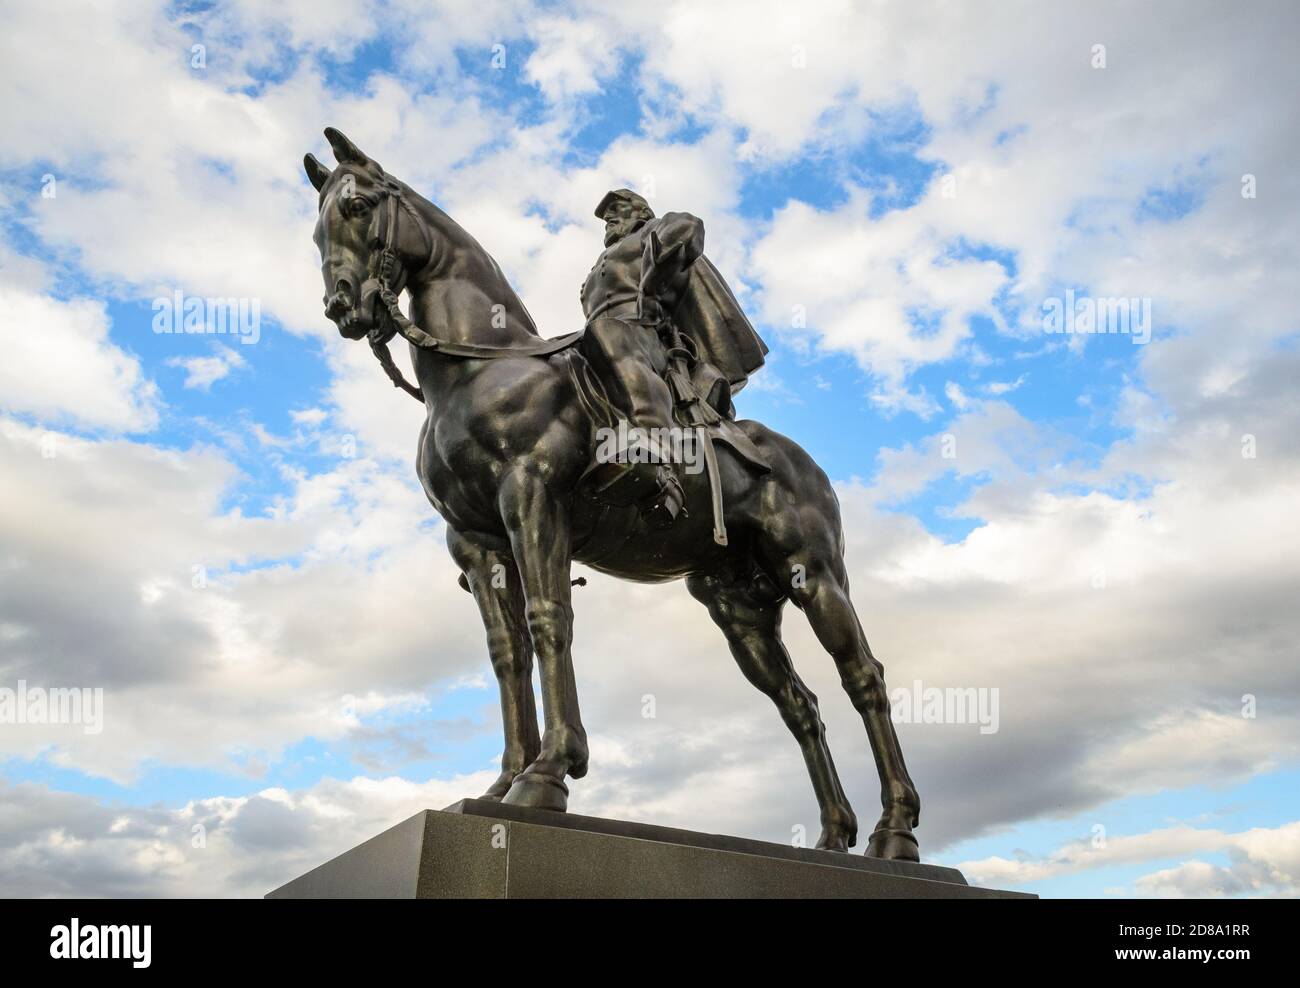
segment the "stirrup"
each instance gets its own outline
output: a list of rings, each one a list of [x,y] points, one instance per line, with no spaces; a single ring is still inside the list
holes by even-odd
[[[626,419],[620,419],[617,427],[614,449],[598,451],[596,461],[586,472],[600,498],[612,504],[649,506],[661,499],[672,471],[666,465],[671,462],[671,453],[648,436],[648,430],[628,424]]]
[[[669,470],[663,469],[661,473],[659,490],[650,500],[642,505],[641,510],[642,517],[650,527],[656,530],[662,530],[670,527],[680,515],[686,514],[684,490],[676,475]]]

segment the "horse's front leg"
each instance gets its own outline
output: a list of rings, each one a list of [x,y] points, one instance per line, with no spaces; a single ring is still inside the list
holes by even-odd
[[[532,684],[532,649],[525,621],[523,587],[512,554],[504,547],[493,547],[463,536],[449,528],[447,539],[448,547],[478,605],[486,633],[490,661],[499,685],[505,747],[501,763],[501,774],[483,795],[485,799],[502,800],[514,780],[538,755],[540,743]]]
[[[545,726],[539,754],[512,785],[504,801],[511,804],[563,811],[567,806],[566,775],[580,779],[587,771],[588,745],[581,721],[571,654],[573,612],[571,607],[569,514],[566,507],[557,501],[535,469],[522,468],[511,475],[501,487],[501,510],[522,582],[527,628],[538,660]]]

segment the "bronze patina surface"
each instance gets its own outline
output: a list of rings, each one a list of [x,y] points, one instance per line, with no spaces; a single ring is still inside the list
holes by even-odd
[[[417,384],[406,386],[427,408],[417,447],[416,471],[429,501],[446,521],[448,546],[480,611],[499,688],[505,738],[501,774],[483,798],[518,806],[564,811],[568,778],[581,779],[589,765],[572,658],[571,565],[575,560],[624,579],[650,583],[682,579],[721,630],[744,676],[773,701],[802,750],[821,813],[820,849],[844,850],[855,845],[858,829],[828,749],[815,697],[796,674],[779,632],[787,601],[804,612],[864,722],[881,783],[882,813],[867,842],[868,856],[917,860],[918,797],[906,769],[890,713],[882,667],[872,654],[850,599],[838,500],[826,475],[798,444],[755,421],[733,421],[730,396],[761,363],[766,349],[703,251],[704,223],[685,212],[656,217],[642,198],[620,189],[601,200],[606,249],[581,289],[586,331],[545,341],[494,259],[446,213],[385,171],[340,132],[327,130],[338,164],[332,171],[308,154],[305,169],[320,198],[314,239],[322,254],[326,313],[346,339],[368,339],[383,360],[398,333],[408,341]],[[654,431],[674,428],[712,437],[702,443],[708,469],[693,470],[673,454],[646,461],[641,453],[661,453]],[[594,454],[614,421],[630,427],[609,463]],[[531,684],[534,655],[539,668],[544,724],[540,732]],[[409,293],[409,318],[395,303]]]

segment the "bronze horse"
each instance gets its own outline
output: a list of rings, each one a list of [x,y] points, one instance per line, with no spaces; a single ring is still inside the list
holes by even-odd
[[[881,666],[870,650],[850,598],[838,501],[826,475],[799,445],[753,420],[737,423],[772,467],[761,474],[723,446],[718,457],[729,545],[721,546],[711,537],[710,484],[701,473],[684,475],[687,511],[668,531],[648,531],[633,511],[612,510],[581,494],[581,481],[591,459],[596,429],[563,358],[536,354],[541,340],[530,316],[492,257],[443,211],[391,176],[332,127],[324,131],[339,165],[332,171],[307,154],[304,167],[320,198],[314,238],[323,259],[326,313],[346,339],[385,337],[383,325],[401,291],[409,292],[409,323],[443,346],[411,346],[411,358],[427,414],[418,442],[416,470],[427,497],[446,522],[448,546],[482,615],[492,667],[499,684],[505,743],[501,773],[483,798],[560,811],[567,809],[566,775],[578,780],[588,772],[588,753],[572,663],[571,565],[575,560],[617,577],[645,583],[685,579],[689,592],[706,606],[746,678],[772,699],[801,748],[821,811],[820,848],[845,851],[856,843],[857,823],[837,776],[814,695],[797,676],[779,632],[786,600],[804,611],[819,641],[835,661],[845,690],[865,724],[881,783],[882,815],[868,842],[867,855],[918,861],[919,798],[909,778],[893,724]],[[390,310],[384,310],[373,284],[381,251],[397,268],[386,273]],[[545,729],[539,734],[532,684],[533,653],[539,665]],[[475,357],[475,347],[505,349]]]

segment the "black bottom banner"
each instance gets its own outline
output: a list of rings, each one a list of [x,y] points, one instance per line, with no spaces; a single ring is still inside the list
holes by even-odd
[[[700,971],[717,964],[732,972],[749,965],[812,964],[862,965],[863,975],[951,966],[993,974],[1109,970],[1162,971],[1182,978],[1197,970],[1223,979],[1262,963],[1277,965],[1295,957],[1297,908],[1294,900],[809,901],[392,901],[0,900],[0,946],[9,971],[39,967],[84,976],[109,971],[129,977],[190,974],[248,962],[260,972],[332,975],[415,964],[437,973],[450,964],[506,962],[518,977],[532,965],[549,977],[614,951],[635,968]]]

